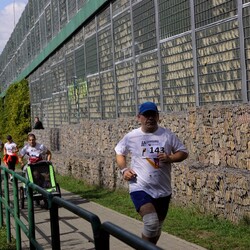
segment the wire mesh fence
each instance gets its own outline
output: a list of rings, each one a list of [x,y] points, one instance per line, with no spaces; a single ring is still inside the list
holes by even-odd
[[[249,33],[250,1],[222,0],[213,1],[197,0],[123,0],[110,1],[100,0],[49,0],[45,1],[29,0],[25,9],[0,58],[0,82],[2,94],[19,75],[29,78],[32,116],[41,116],[45,126],[56,127],[69,123],[77,123],[82,119],[110,119],[135,115],[141,102],[150,100],[156,102],[164,112],[185,110],[191,107],[213,104],[229,104],[250,101],[249,67]],[[34,61],[38,63],[34,67],[30,67]],[[80,25],[74,24],[81,20]],[[42,57],[46,50],[46,56]]]

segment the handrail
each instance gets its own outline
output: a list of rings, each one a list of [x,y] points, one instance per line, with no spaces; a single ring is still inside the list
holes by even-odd
[[[29,239],[30,243],[30,249],[43,249],[43,247],[37,242],[35,234],[35,221],[34,216],[33,193],[34,190],[42,194],[48,201],[48,207],[50,215],[50,221],[51,237],[52,241],[51,245],[53,250],[57,250],[61,249],[60,242],[60,231],[58,211],[59,207],[63,207],[91,224],[93,234],[95,249],[98,250],[110,250],[110,235],[111,235],[128,245],[139,250],[160,250],[162,249],[148,242],[118,226],[110,222],[106,222],[102,223],[97,215],[57,196],[54,196],[49,192],[31,182],[19,174],[0,165],[1,174],[3,172],[4,186],[4,195],[2,188],[2,174],[0,180],[0,228],[3,227],[4,222],[3,215],[3,205],[5,209],[7,237],[7,242],[11,242],[11,233],[10,216],[14,217],[16,231],[16,249],[21,249],[21,229]],[[28,226],[25,225],[20,218],[18,190],[18,180],[25,184],[28,190],[27,194],[28,204]],[[10,204],[10,196],[8,178],[8,174],[12,174],[13,178],[13,194],[14,200],[13,204]]]
[[[135,235],[112,223],[107,221],[102,224],[102,228],[107,232],[118,239],[130,246],[133,247],[138,250],[155,250],[156,248],[157,247],[153,244],[149,242],[148,241],[146,246],[145,243],[145,241],[139,240],[138,241],[138,236]],[[160,249],[158,246],[157,249]]]

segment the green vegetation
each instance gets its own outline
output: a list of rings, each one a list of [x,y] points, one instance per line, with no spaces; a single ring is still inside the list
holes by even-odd
[[[226,220],[218,219],[211,215],[207,215],[203,214],[198,210],[194,208],[187,208],[181,207],[171,204],[168,215],[163,227],[164,231],[188,241],[199,245],[211,250],[250,250],[250,225],[249,220],[246,219],[240,223],[236,225]],[[123,190],[113,191],[97,187],[86,185],[83,181],[77,180],[71,177],[65,177],[57,175],[57,182],[60,183],[60,187],[79,195],[84,198],[102,205],[139,220],[141,219],[136,212],[131,201],[127,191]]]
[[[0,98],[0,139],[4,142],[6,141],[6,137],[8,134],[12,135],[13,139],[19,147],[23,147],[23,143],[27,138],[27,133],[31,131],[30,122],[30,105],[29,90],[29,86],[27,80],[23,80],[23,81],[10,85],[4,97]]]
[[[7,239],[6,228],[4,227],[0,229],[0,249],[3,250],[12,250],[16,249],[15,241],[14,239],[11,243],[7,243]]]
[[[27,140],[27,133],[31,130],[30,123],[30,108],[29,87],[28,82],[25,80],[17,83],[12,84],[8,89],[5,96],[0,98],[0,139],[4,144],[6,141],[6,137],[9,133],[20,148],[25,140]],[[15,240],[8,244],[7,241],[6,227],[0,228],[0,250],[12,250],[16,249]],[[1,159],[3,154],[0,154]]]

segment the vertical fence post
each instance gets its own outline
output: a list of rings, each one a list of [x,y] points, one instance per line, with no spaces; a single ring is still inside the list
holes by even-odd
[[[102,229],[101,222],[98,216],[94,214],[92,214],[90,220],[92,228],[94,238],[94,242],[95,248],[97,250],[108,250],[110,249],[109,242],[109,234]]]
[[[238,0],[238,4],[237,8],[238,12],[238,26],[239,32],[240,52],[241,76],[242,79],[241,84],[242,82],[241,88],[241,92],[243,104],[248,102],[247,87],[247,76],[246,61],[246,57],[245,50],[248,48],[245,48],[245,40],[244,42],[245,37],[244,33],[243,14],[243,4],[241,0]]]
[[[101,227],[100,230],[100,235],[99,240],[96,246],[96,250],[110,250],[110,234]]]
[[[59,250],[61,249],[60,242],[60,231],[59,226],[58,209],[58,205],[56,203],[52,202],[50,202],[49,201],[50,211],[50,223],[51,229],[52,245],[52,249],[55,250]],[[51,207],[50,204],[50,203],[51,203]]]
[[[0,228],[3,227],[3,210],[2,201],[0,198]],[[0,196],[2,199],[2,193],[3,195],[2,188],[2,174],[3,170],[1,167],[0,172],[1,175],[0,180]]]
[[[13,187],[14,205],[14,215],[15,223],[16,241],[16,249],[19,250],[21,249],[21,235],[20,226],[18,222],[17,224],[17,219],[21,218],[20,217],[19,205],[18,190],[18,180],[15,176],[15,174],[12,176],[14,177],[13,182]]]
[[[4,171],[4,191],[5,199],[6,205],[5,203],[6,217],[6,222],[7,238],[7,242],[10,243],[11,241],[11,230],[10,221],[9,200],[9,189],[8,176],[8,172]]]
[[[30,249],[31,250],[35,250],[35,246],[32,244],[32,240],[30,239],[35,239],[35,222],[34,213],[33,196],[33,190],[30,186],[29,188],[29,183],[26,188],[27,188],[26,195],[27,195],[28,203],[28,213],[29,231]]]

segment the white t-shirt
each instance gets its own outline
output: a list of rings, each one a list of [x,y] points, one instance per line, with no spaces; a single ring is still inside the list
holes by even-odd
[[[7,142],[4,144],[4,148],[6,149],[6,153],[9,155],[16,155],[17,146],[16,143],[12,142],[11,143]]]
[[[23,156],[27,155],[28,157],[28,163],[34,163],[38,161],[43,160],[48,150],[43,144],[36,143],[35,147],[32,147],[28,144],[23,147],[20,152],[20,155]]]
[[[154,198],[164,197],[169,195],[172,193],[171,184],[171,163],[158,162],[157,157],[157,153],[164,152],[168,154],[178,152],[176,151],[188,152],[186,148],[176,135],[169,130],[158,126],[158,130],[153,133],[145,133],[139,128],[133,130],[124,136],[122,140],[117,145],[115,148],[116,154],[121,155],[126,155],[131,154],[131,167],[138,176],[129,182],[129,192],[140,191],[144,191]]]

